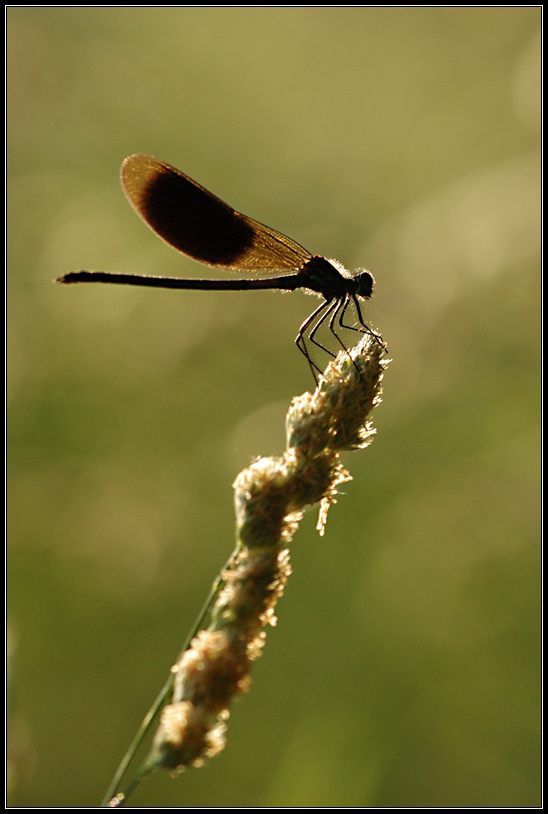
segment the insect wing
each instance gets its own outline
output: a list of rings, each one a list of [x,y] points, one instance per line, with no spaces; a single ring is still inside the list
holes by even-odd
[[[121,183],[131,205],[152,230],[175,249],[204,264],[236,271],[299,271],[312,255],[292,239],[236,211],[176,168],[151,156],[139,154],[125,158],[121,170]]]

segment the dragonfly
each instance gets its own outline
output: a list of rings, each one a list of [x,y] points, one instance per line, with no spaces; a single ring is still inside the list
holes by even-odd
[[[302,322],[295,340],[296,345],[307,360],[316,381],[321,370],[313,360],[307,342],[334,356],[316,337],[318,329],[326,323],[340,346],[349,353],[337,332],[338,327],[369,334],[384,347],[381,336],[375,333],[364,321],[359,300],[368,300],[372,295],[374,280],[369,271],[359,268],[352,275],[337,261],[312,254],[291,238],[237,211],[179,170],[169,164],[150,155],[134,154],[123,161],[120,173],[121,185],[130,204],[149,227],[168,244],[190,258],[211,267],[248,274],[275,275],[232,279],[194,279],[82,270],[65,273],[56,281],[64,284],[85,283],[109,283],[175,289],[234,291],[276,289],[284,292],[302,289],[323,297],[323,302]],[[344,320],[350,304],[354,305],[359,327],[345,324]]]

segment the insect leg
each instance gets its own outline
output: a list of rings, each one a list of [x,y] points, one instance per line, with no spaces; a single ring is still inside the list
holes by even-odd
[[[365,322],[362,315],[359,302],[355,294],[352,294],[351,297],[354,303],[359,322],[362,328],[363,328],[363,332],[374,338],[377,343],[387,352],[387,345],[382,341],[382,336],[371,329]],[[360,330],[359,328],[354,330]],[[349,326],[343,326],[346,327],[351,327]]]
[[[368,327],[364,324],[358,301],[355,295],[349,295],[346,299],[340,315],[338,323],[341,328],[352,330],[363,333],[368,333],[369,331]],[[353,301],[358,315],[358,320],[360,324],[360,328],[354,325],[348,325],[343,321],[351,301]]]
[[[340,308],[340,300],[328,301],[329,307],[317,320],[309,334],[309,340],[318,347],[323,350],[329,355],[334,358],[335,354],[315,339],[315,334],[320,327],[328,318],[331,314],[329,321],[329,325],[332,331],[331,327],[334,317]]]
[[[314,325],[309,337],[313,344],[319,347],[332,356],[333,354],[313,339],[313,335],[319,326],[324,322],[336,303],[331,300],[326,300],[302,323],[295,341],[296,345],[307,360],[317,384],[317,376],[315,372],[322,373],[321,368],[313,362],[306,344],[305,335],[311,325]],[[317,320],[316,325],[313,324]]]

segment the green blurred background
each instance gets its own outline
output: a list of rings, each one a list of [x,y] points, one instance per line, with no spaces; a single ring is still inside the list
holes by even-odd
[[[202,769],[145,779],[132,800],[135,807],[529,807],[540,806],[540,7],[10,7],[8,11],[8,612],[11,672],[10,803],[19,807],[96,807],[138,724],[161,686],[211,583],[233,545],[232,480],[254,455],[278,455],[284,447],[283,417],[291,398],[312,385],[308,367],[292,343],[298,327],[316,301],[301,294],[177,292],[51,284],[58,274],[78,268],[201,277],[205,269],[173,251],[147,229],[128,206],[117,180],[122,159],[133,152],[148,152],[178,167],[242,211],[291,236],[312,251],[373,272],[377,289],[366,316],[388,342],[391,357],[373,447],[344,457],[354,478],[331,512],[324,539],[315,532],[316,511],[309,511],[292,543],[293,572],[249,694],[233,707],[226,750]]]

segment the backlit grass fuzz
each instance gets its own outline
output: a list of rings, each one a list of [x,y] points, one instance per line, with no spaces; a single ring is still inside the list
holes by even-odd
[[[291,572],[288,548],[305,508],[316,503],[320,504],[318,528],[323,535],[329,506],[335,502],[339,485],[352,478],[341,463],[340,452],[366,447],[375,431],[367,420],[370,411],[380,401],[382,376],[386,363],[382,347],[368,336],[349,355],[343,351],[327,368],[316,390],[294,399],[288,412],[286,425],[287,449],[281,457],[258,459],[238,476],[234,482],[237,544],[236,554],[222,576],[222,586],[213,605],[208,628],[199,632],[174,668],[175,676],[171,703],[164,707],[150,757],[152,765],[180,770],[188,766],[198,766],[224,748],[227,720],[232,699],[249,689],[252,663],[260,656],[268,626],[276,624],[275,608]]]

